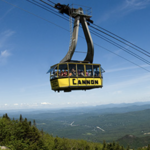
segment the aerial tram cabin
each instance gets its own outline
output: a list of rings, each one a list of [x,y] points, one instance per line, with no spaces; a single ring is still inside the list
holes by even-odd
[[[95,64],[75,62],[66,62],[64,63],[59,63],[51,67],[50,72],[50,79],[52,90],[57,91],[64,90],[62,91],[68,92],[72,90],[86,90],[96,88],[101,88],[103,84],[103,79],[101,71],[101,67],[100,64]]]
[[[92,22],[92,20],[90,20],[91,16],[84,14],[82,8],[75,9],[65,5],[61,5],[59,3],[55,5],[55,8],[59,10],[61,13],[65,13],[75,19],[74,21],[74,25],[71,42],[68,53],[66,55],[60,62],[60,63],[53,65],[47,73],[50,73],[50,81],[52,90],[56,91],[60,91],[69,92],[73,90],[87,90],[97,88],[102,88],[103,84],[103,78],[102,74],[104,71],[101,66],[100,64],[93,64],[94,50],[93,42],[90,34],[87,21]],[[85,57],[84,61],[75,61],[71,60],[72,57],[76,47],[78,36],[78,32],[80,23],[81,23],[84,33],[88,48],[86,57]]]

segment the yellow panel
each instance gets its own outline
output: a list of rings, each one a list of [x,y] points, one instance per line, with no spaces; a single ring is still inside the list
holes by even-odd
[[[78,80],[78,84],[79,84],[79,80],[80,80],[80,82],[82,86],[86,85],[87,86],[101,86],[102,84],[101,79],[99,78],[77,78],[80,79]],[[85,83],[87,84],[82,84]]]
[[[87,87],[88,86],[94,86],[94,82],[93,78],[86,78]]]
[[[53,80],[51,81],[51,85],[52,89],[54,89],[58,88],[58,79]]]
[[[58,79],[58,83],[60,88],[63,87],[68,87],[69,85],[69,79],[67,78],[60,78],[62,79]]]
[[[51,84],[52,90],[59,90],[57,89],[61,88],[65,87],[66,88],[70,86],[72,87],[81,88],[81,86],[84,88],[93,87],[93,88],[97,86],[102,86],[103,80],[102,78],[61,78],[59,79],[55,79],[51,81]]]
[[[102,79],[100,78],[70,78],[70,86],[86,86],[84,87],[89,86],[102,86]]]
[[[85,86],[86,88],[86,79],[84,78],[78,78],[78,86]]]
[[[93,79],[94,81],[94,85],[97,86],[102,86],[102,79],[100,78],[95,78]]]
[[[70,86],[78,86],[78,79],[76,78],[72,78],[68,79],[70,80]]]

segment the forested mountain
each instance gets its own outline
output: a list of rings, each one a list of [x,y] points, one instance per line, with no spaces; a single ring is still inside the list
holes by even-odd
[[[6,113],[1,119],[0,117],[0,145],[4,145],[6,146],[12,150],[124,150],[124,148],[115,142],[107,144],[106,142],[103,142],[103,144],[97,143],[87,142],[83,140],[72,140],[64,138],[54,137],[51,135],[44,133],[42,129],[41,131],[36,128],[36,124],[35,120],[32,125],[31,121],[27,121],[27,118],[23,119],[21,114],[19,120],[10,120],[10,119]]]
[[[51,110],[32,111],[26,112],[24,110],[23,116],[27,118],[30,123],[36,120],[36,126],[39,130],[44,130],[44,132],[49,133],[53,137],[59,136],[61,138],[78,139],[82,139],[90,142],[94,142],[101,143],[105,140],[106,142],[113,143],[111,142],[116,141],[127,148],[128,144],[133,148],[147,146],[145,145],[150,144],[149,138],[150,134],[150,109],[147,109],[150,105],[144,105],[138,104],[134,105],[128,104],[123,105],[122,103],[118,105],[108,105],[103,108],[101,106],[80,108],[69,109]],[[21,112],[11,112],[9,116],[12,120],[14,118],[17,119]],[[134,135],[134,139],[124,135]],[[3,116],[1,112],[0,116]],[[31,126],[35,127],[35,125],[31,125]],[[139,110],[141,111],[134,111]]]
[[[150,109],[146,110],[134,112],[132,112],[117,114],[85,114],[66,116],[60,116],[53,118],[50,117],[46,119],[38,119],[37,122],[37,126],[39,129],[43,129],[47,132],[54,135],[54,136],[58,136],[63,137],[75,139],[84,139],[89,141],[98,142],[103,142],[101,141],[105,140],[108,142],[112,142],[117,140],[122,137],[128,134],[134,135],[138,137],[144,137],[148,135],[149,135],[150,129]]]

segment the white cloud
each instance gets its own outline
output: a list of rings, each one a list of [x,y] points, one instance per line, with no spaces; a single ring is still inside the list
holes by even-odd
[[[4,47],[6,44],[6,43],[8,40],[15,32],[11,30],[7,30],[3,32],[0,34],[0,48]]]
[[[5,104],[6,107],[8,104]]]
[[[11,30],[7,30],[1,33],[2,38],[3,37],[6,38],[7,37],[8,38],[12,36],[15,32]]]
[[[40,104],[45,105],[51,105],[51,103],[43,102]]]
[[[5,64],[6,63],[8,58],[11,54],[9,51],[10,50],[6,50],[8,49],[8,44],[7,43],[10,38],[15,32],[11,30],[7,30],[1,33],[0,34],[0,65],[3,64]]]
[[[3,50],[5,51],[1,51],[0,58],[5,58],[11,55],[8,51],[9,50]]]
[[[143,9],[147,7],[147,5],[149,5],[150,4],[150,0],[126,0],[126,4],[124,8],[125,10],[126,8],[129,9],[131,12],[131,8],[133,12],[133,8],[134,10],[137,9]]]
[[[1,51],[0,54],[0,64],[5,64],[6,63],[8,58],[11,54],[8,50],[3,50],[5,51]]]

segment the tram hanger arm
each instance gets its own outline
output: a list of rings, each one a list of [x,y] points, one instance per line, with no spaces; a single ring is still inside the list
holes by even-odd
[[[60,62],[61,63],[70,61],[74,53],[76,46],[78,38],[78,36],[79,24],[81,23],[84,33],[87,44],[88,49],[87,52],[86,59],[85,57],[84,61],[87,61],[91,63],[93,62],[94,52],[94,48],[92,39],[88,26],[86,19],[87,18],[91,17],[87,15],[86,16],[83,12],[83,9],[81,8],[79,8],[74,11],[76,12],[72,12],[71,15],[71,16],[75,16],[74,26],[73,31],[72,37],[71,44],[69,48],[68,53],[66,55]]]
[[[57,3],[56,5],[55,3],[54,9],[55,7],[58,11],[59,10],[60,13],[65,14],[63,13],[68,14],[66,15],[73,17],[74,18],[77,16],[73,16],[69,13],[72,12],[73,12],[77,10],[78,9],[71,8],[69,7],[69,3],[68,5]],[[87,18],[86,16],[86,21],[87,21],[93,24],[93,20],[90,19],[91,16]],[[80,13],[80,15],[81,15],[81,14]]]

